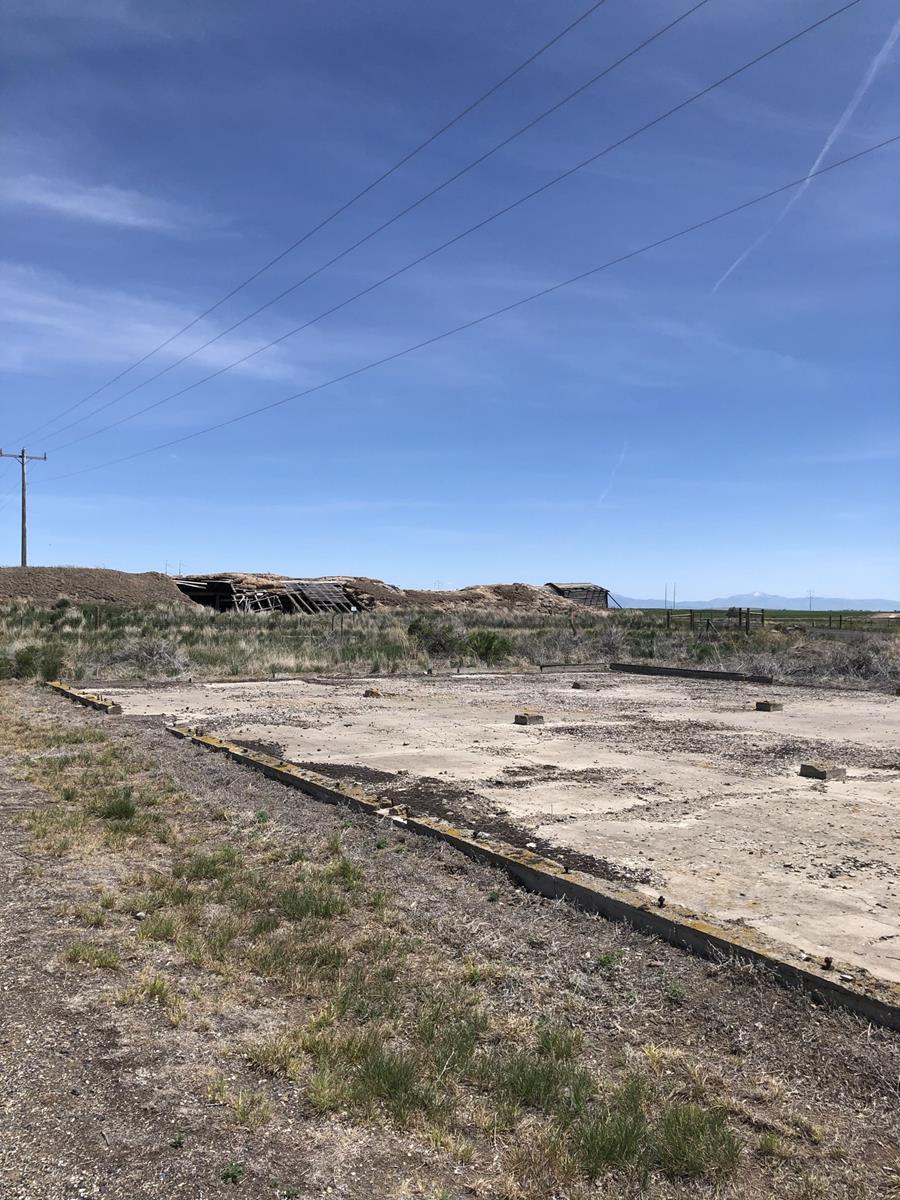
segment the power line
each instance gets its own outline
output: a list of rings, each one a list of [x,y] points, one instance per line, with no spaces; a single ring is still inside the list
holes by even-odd
[[[593,276],[612,267],[633,259],[736,214],[884,148],[900,141],[900,132],[867,148],[711,216],[684,228],[519,299],[398,351],[311,387],[193,432],[124,456],[54,477],[45,483],[60,481],[110,466],[118,465],[185,442],[232,425],[354,378],[376,368],[396,361],[466,330],[473,328]]]
[[[711,0],[700,0],[677,17],[661,27],[625,54],[583,83],[577,88],[386,220],[373,228],[366,234],[313,270],[206,341],[120,394],[56,430],[51,437],[55,437],[108,409],[177,368],[280,301],[366,243],[487,160],[593,86],[701,8]],[[70,441],[57,449],[75,444]]]
[[[197,324],[328,225],[401,168],[495,94],[605,4],[607,0],[596,0],[593,4],[478,97],[467,105],[452,118],[350,198],[240,282],[214,303],[152,349],[84,397],[24,436],[29,437],[86,403],[148,360]]]
[[[527,193],[345,299],[263,345],[209,374],[135,411],[53,448],[58,451],[107,432],[169,402],[222,375],[301,332],[359,299],[369,294],[553,187],[692,104],[761,62],[859,4],[863,0],[849,0],[845,4],[738,67],[642,125]]]

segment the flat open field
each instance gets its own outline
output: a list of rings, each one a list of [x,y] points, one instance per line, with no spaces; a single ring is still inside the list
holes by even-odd
[[[271,749],[324,773],[353,780],[389,801],[447,816],[460,825],[550,852],[573,866],[627,881],[654,898],[662,896],[719,922],[752,926],[772,941],[897,982],[900,974],[900,699],[883,695],[610,675],[424,677],[377,681],[380,696],[365,698],[369,680],[149,686],[105,690],[131,715],[164,715],[240,741]],[[847,767],[847,782],[822,784],[798,776],[800,763],[820,760]],[[544,714],[544,725],[514,726],[513,715],[528,709]],[[761,697],[784,701],[784,712],[757,713],[753,703]]]

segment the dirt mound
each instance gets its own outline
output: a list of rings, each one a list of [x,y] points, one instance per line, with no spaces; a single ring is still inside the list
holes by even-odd
[[[583,610],[583,606],[558,595],[545,587],[523,583],[475,585],[457,590],[404,589],[369,577],[329,576],[309,579],[310,583],[333,583],[343,588],[357,607],[363,610],[382,609],[437,609],[447,611],[478,609],[525,613],[565,614]],[[228,579],[236,586],[249,589],[257,588],[264,589],[293,577],[264,573],[236,572],[220,572],[190,577],[196,580]]]
[[[343,586],[363,608],[403,605],[406,593],[402,589],[379,580],[363,577],[332,576],[323,578],[321,582],[330,582]]]
[[[476,585],[456,590],[401,589],[377,580],[355,577],[334,577],[333,581],[341,584],[358,599],[361,607],[369,608],[439,609],[447,611],[456,611],[468,609],[492,609],[521,612],[566,613],[583,610],[581,606],[558,595],[543,587],[524,583]]]
[[[193,605],[192,601],[183,595],[169,576],[156,572],[131,573],[107,569],[62,566],[58,567],[0,567],[0,603],[15,600],[26,600],[36,604],[51,604],[63,598],[79,603],[108,603],[131,607],[173,603]]]

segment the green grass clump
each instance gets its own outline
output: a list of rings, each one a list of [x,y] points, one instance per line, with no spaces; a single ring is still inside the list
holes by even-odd
[[[205,853],[194,853],[173,868],[173,875],[187,881],[208,881],[228,879],[241,864],[241,856],[236,847],[226,845]]]
[[[106,914],[103,907],[98,904],[83,904],[75,907],[74,914],[81,923],[90,928],[101,928],[105,926],[106,922]]]
[[[640,1076],[631,1076],[603,1103],[585,1112],[566,1132],[566,1141],[569,1152],[584,1174],[593,1179],[610,1170],[632,1170],[642,1176],[655,1169],[667,1177],[712,1180],[732,1174],[740,1158],[740,1141],[727,1124],[723,1113],[683,1102],[665,1101],[656,1104],[652,1087]]]
[[[361,866],[342,856],[334,863],[330,865],[327,871],[328,878],[340,884],[348,891],[356,890],[361,884],[363,877],[363,871]]]
[[[352,1080],[354,1092],[363,1102],[368,1098],[379,1101],[398,1123],[404,1123],[415,1110],[427,1110],[434,1106],[434,1096],[430,1088],[423,1082],[421,1064],[416,1056],[409,1051],[389,1049],[379,1046],[374,1048],[359,1061]]]
[[[552,1025],[544,1025],[539,1028],[536,1039],[536,1051],[542,1057],[559,1061],[570,1061],[575,1058],[581,1049],[583,1039],[580,1032]]]
[[[293,885],[283,889],[276,895],[274,905],[284,918],[291,921],[299,921],[308,918],[329,919],[344,911],[344,903],[335,891],[325,884],[311,882],[300,885]]]
[[[710,1178],[731,1173],[736,1167],[740,1153],[740,1143],[727,1124],[723,1112],[704,1109],[694,1104],[672,1103],[665,1108],[655,1124],[653,1132],[653,1156],[656,1164],[667,1176],[699,1178]]]
[[[96,808],[97,815],[105,819],[114,820],[128,821],[135,817],[137,811],[137,807],[133,797],[131,788],[125,787],[115,794],[100,801]]]
[[[624,1168],[634,1166],[646,1157],[649,1124],[644,1110],[646,1086],[640,1078],[632,1077],[610,1097],[608,1101],[582,1117],[573,1127],[569,1136],[569,1147],[574,1159],[590,1178],[595,1178],[609,1168]]]
[[[266,1096],[261,1093],[241,1089],[228,1096],[227,1103],[233,1118],[237,1123],[252,1129],[268,1122],[273,1114],[273,1106]]]
[[[157,1006],[164,1011],[172,1025],[179,1025],[184,1015],[184,1005],[182,1000],[163,975],[152,973],[144,973],[133,986],[124,989],[116,997],[116,1004],[120,1006],[138,1005],[143,1003]]]
[[[441,1076],[452,1076],[467,1070],[473,1060],[480,1038],[486,1028],[486,1021],[480,1010],[463,1007],[458,1008],[441,1001],[423,1005],[419,1012],[415,1028],[415,1038],[423,1053]]]
[[[119,968],[121,960],[119,955],[115,950],[97,943],[76,941],[72,943],[65,949],[64,957],[66,962],[78,965],[85,965],[101,969],[115,970]]]
[[[49,731],[46,736],[47,747],[59,747],[65,745],[81,745],[106,742],[108,738],[104,732],[91,726],[84,726],[72,728],[55,728]]]
[[[178,926],[174,918],[161,912],[154,912],[145,917],[138,930],[138,936],[143,939],[170,942],[174,942],[178,934]]]
[[[303,1035],[288,1031],[283,1031],[251,1044],[246,1048],[245,1055],[250,1064],[271,1075],[296,1080],[301,1077],[304,1063],[303,1046]]]
[[[490,1074],[496,1069],[495,1086],[501,1098],[508,1104],[525,1106],[570,1119],[583,1110],[594,1090],[594,1081],[587,1071],[567,1060],[554,1058],[531,1049],[523,1049],[507,1055],[488,1067]]]
[[[330,1030],[308,1034],[301,1041],[302,1047],[317,1064],[310,1081],[314,1104],[322,1110],[346,1108],[367,1112],[378,1106],[398,1123],[404,1123],[414,1111],[429,1111],[435,1104],[435,1094],[427,1079],[425,1063],[415,1051],[387,1044],[383,1028],[374,1027],[343,1033]]]

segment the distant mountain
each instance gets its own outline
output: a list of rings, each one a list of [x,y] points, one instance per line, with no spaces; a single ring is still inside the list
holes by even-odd
[[[698,609],[740,607],[795,610],[810,610],[810,597],[787,597],[760,592],[754,592],[704,600],[677,600],[676,607],[680,609]],[[900,601],[877,598],[855,599],[813,596],[812,601],[812,611],[900,611]],[[666,604],[662,598],[646,599],[628,597],[614,593],[609,593],[621,606],[627,608],[663,608]]]

